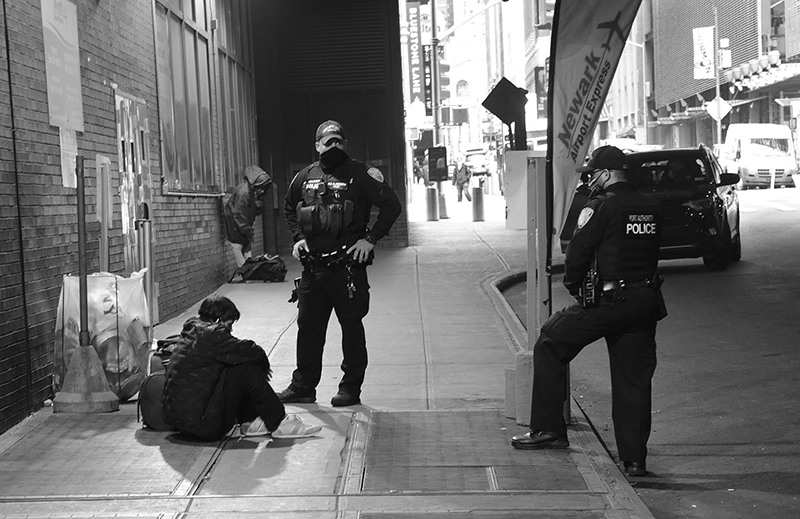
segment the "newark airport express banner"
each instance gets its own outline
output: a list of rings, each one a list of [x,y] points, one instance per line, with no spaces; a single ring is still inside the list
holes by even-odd
[[[550,56],[550,80],[548,97],[551,101],[548,131],[548,175],[552,175],[552,227],[559,237],[580,175],[574,170],[584,163],[608,91],[640,4],[642,0],[559,0],[555,7]],[[549,251],[553,251],[553,235],[549,234]]]

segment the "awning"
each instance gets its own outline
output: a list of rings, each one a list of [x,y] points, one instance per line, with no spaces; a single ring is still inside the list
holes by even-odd
[[[621,130],[616,133],[616,137],[619,138],[628,138],[635,137],[636,135],[636,127],[632,125],[627,128]]]
[[[769,96],[761,96],[757,97],[748,99],[740,99],[726,100],[733,108],[747,104],[767,98]]]

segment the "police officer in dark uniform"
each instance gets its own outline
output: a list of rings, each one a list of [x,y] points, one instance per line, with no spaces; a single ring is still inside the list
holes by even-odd
[[[293,257],[302,261],[304,268],[297,290],[298,304],[297,366],[289,386],[277,395],[283,403],[310,403],[316,400],[316,388],[321,378],[323,351],[330,314],[334,310],[341,326],[343,357],[341,368],[344,373],[339,385],[339,390],[330,403],[335,406],[358,405],[367,362],[366,338],[362,320],[369,310],[369,290],[366,268],[372,262],[374,245],[386,235],[401,212],[401,205],[396,195],[377,168],[370,168],[347,155],[344,129],[337,121],[326,121],[317,128],[315,146],[321,158],[296,174],[285,197],[285,217],[294,240]],[[372,205],[379,209],[375,224],[368,229]]]
[[[590,172],[592,195],[579,215],[575,231],[566,251],[564,285],[579,302],[553,314],[544,325],[533,349],[534,373],[530,432],[512,438],[512,447],[519,449],[563,449],[569,446],[563,409],[567,394],[567,370],[569,362],[587,345],[601,338],[606,340],[610,361],[612,392],[612,414],[619,457],[628,476],[643,476],[646,472],[647,445],[651,426],[651,397],[652,379],[656,366],[656,323],[667,314],[660,291],[661,278],[656,274],[663,209],[658,201],[639,192],[627,176],[625,154],[614,146],[604,146],[595,150],[587,164],[577,170],[581,173]],[[598,275],[592,275],[594,264]]]

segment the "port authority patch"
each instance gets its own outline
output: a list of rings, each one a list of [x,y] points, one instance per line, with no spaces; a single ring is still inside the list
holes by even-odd
[[[592,217],[594,213],[593,209],[589,207],[584,207],[579,215],[577,223],[577,228],[580,229],[586,225]]]

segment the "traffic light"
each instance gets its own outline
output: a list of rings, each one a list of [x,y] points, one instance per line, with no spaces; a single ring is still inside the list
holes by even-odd
[[[439,82],[440,102],[443,102],[451,97],[450,84],[451,86],[449,74],[450,70],[450,65],[446,61],[440,60],[439,63]]]

